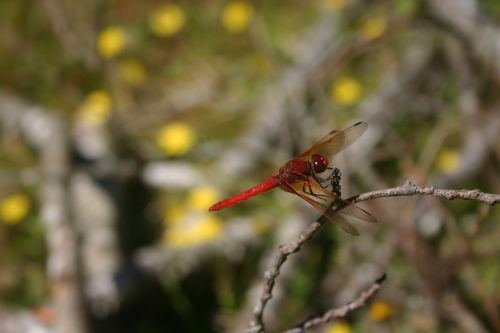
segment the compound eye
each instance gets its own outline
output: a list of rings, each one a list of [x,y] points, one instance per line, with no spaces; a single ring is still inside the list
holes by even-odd
[[[312,166],[315,173],[320,173],[326,170],[327,167],[329,163],[328,159],[324,156],[319,154],[314,154],[312,157]]]

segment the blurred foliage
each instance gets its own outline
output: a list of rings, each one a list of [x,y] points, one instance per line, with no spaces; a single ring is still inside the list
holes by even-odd
[[[180,278],[164,275],[142,278],[126,295],[119,309],[105,318],[91,317],[95,332],[167,332],[220,332],[232,327],[245,308],[252,286],[261,282],[261,270],[268,265],[277,245],[294,237],[276,240],[281,221],[299,208],[299,200],[286,193],[268,193],[227,212],[209,214],[206,209],[224,195],[254,185],[274,172],[278,165],[322,135],[314,126],[343,128],[359,118],[361,104],[376,93],[386,73],[394,71],[406,51],[412,47],[420,30],[430,31],[428,46],[433,48],[428,65],[408,89],[394,99],[393,107],[376,115],[390,129],[365,158],[374,174],[348,180],[358,193],[379,186],[392,187],[411,177],[421,184],[454,174],[469,163],[461,154],[469,135],[463,125],[483,119],[483,113],[468,122],[461,109],[464,92],[453,51],[457,42],[448,35],[438,32],[427,4],[419,0],[352,1],[344,0],[298,1],[128,1],[17,0],[0,2],[0,88],[50,110],[70,127],[80,122],[104,128],[109,134],[115,159],[133,160],[140,166],[159,160],[189,164],[207,179],[204,183],[179,189],[145,189],[132,181],[126,189],[120,212],[119,232],[125,265],[140,247],[158,245],[166,251],[181,251],[212,244],[226,237],[227,223],[246,222],[253,237],[241,252],[192,260],[197,267]],[[373,215],[387,217],[378,227],[364,230],[365,235],[354,241],[328,226],[302,250],[291,275],[279,282],[286,299],[274,324],[284,329],[311,315],[352,298],[375,270],[389,270],[389,280],[381,295],[364,309],[320,329],[328,333],[345,333],[371,331],[454,332],[457,328],[432,311],[434,297],[426,269],[453,268],[453,277],[446,281],[462,293],[465,305],[487,329],[499,328],[500,267],[497,263],[500,209],[473,202],[397,198],[401,211],[389,212],[378,201],[368,206]],[[46,270],[46,234],[39,210],[40,184],[38,155],[17,135],[7,131],[1,132],[0,249],[0,294],[3,304],[40,311],[42,317],[54,315],[43,306],[52,297]],[[264,144],[282,149],[274,155],[257,157],[251,171],[225,180],[225,171],[213,172],[218,159],[252,124],[274,82],[296,64],[305,32],[326,16],[336,17],[334,43],[350,40],[362,43],[363,47],[348,49],[334,65],[304,83],[303,113],[296,118],[291,110],[287,122],[274,124],[280,137]],[[498,192],[498,141],[479,172],[456,183],[457,188],[478,188],[487,192]],[[498,83],[489,71],[472,68],[481,113],[498,103]],[[500,21],[500,0],[479,0],[481,15],[498,25]],[[418,230],[418,239],[406,239],[408,231],[399,218]],[[414,256],[405,245],[413,242],[421,247]],[[451,260],[464,254],[457,268]],[[436,260],[425,266],[426,257]],[[450,286],[435,287],[444,292]]]

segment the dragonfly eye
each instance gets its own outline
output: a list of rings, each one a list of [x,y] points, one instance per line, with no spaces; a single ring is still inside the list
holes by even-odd
[[[324,156],[319,154],[314,154],[312,157],[312,166],[315,173],[320,173],[326,170],[326,167],[327,169],[329,163],[328,159]]]

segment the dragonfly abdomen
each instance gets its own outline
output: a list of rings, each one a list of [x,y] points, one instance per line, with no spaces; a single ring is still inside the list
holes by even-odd
[[[278,181],[276,176],[273,176],[259,184],[251,188],[232,196],[217,203],[210,207],[208,211],[215,211],[226,208],[230,207],[240,202],[250,198],[254,196],[269,190],[279,185]]]

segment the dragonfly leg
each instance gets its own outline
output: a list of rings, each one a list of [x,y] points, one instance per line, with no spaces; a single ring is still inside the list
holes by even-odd
[[[302,191],[319,199],[325,201],[329,200],[330,196],[320,193],[315,193],[310,185],[306,183],[304,183],[302,187]]]
[[[331,191],[340,196],[340,185],[341,173],[339,169],[337,168],[331,167],[327,167],[326,170],[331,170],[331,171],[328,176],[329,177],[324,178],[315,173],[312,174],[312,176],[321,187],[321,188],[326,189],[330,187],[331,185]]]
[[[327,170],[331,170],[331,171],[328,176],[329,177],[324,178],[319,176],[319,175],[313,173],[312,176],[320,186],[324,189],[331,187],[330,191],[340,196],[341,186],[340,187],[341,174],[340,170],[337,168],[328,167]]]
[[[328,179],[331,181],[330,184],[332,188],[332,190],[330,190],[339,196],[341,196],[341,187],[340,183],[341,177],[341,173],[339,169],[337,168],[333,168],[333,170]]]
[[[326,179],[327,180],[332,180],[334,177],[335,170],[336,168],[335,169],[331,167],[328,167],[327,170],[332,170],[330,174]]]
[[[317,174],[313,173],[312,176],[315,181],[324,189],[328,187],[329,185],[329,178],[323,178],[318,176]],[[326,185],[325,182],[328,182]]]
[[[309,194],[321,200],[326,201],[330,197],[327,195],[319,193],[315,193],[310,185],[306,183],[304,183],[302,187],[302,191],[305,193]]]

